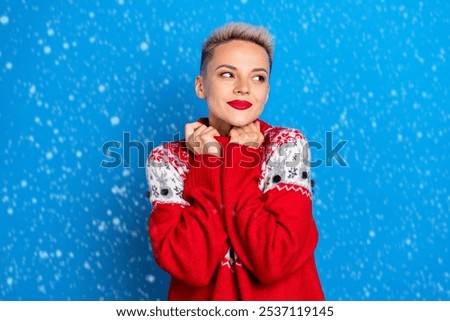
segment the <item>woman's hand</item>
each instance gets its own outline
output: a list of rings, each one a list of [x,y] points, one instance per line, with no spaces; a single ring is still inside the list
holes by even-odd
[[[229,134],[230,138],[230,142],[248,146],[255,148],[258,148],[262,143],[264,139],[263,135],[260,131],[260,122],[256,121],[255,123],[251,123],[245,126],[241,127],[233,127]]]
[[[214,127],[210,126],[209,127],[204,125],[199,122],[195,122],[193,123],[189,123],[185,125],[185,134],[186,144],[189,150],[193,152],[196,155],[205,154],[209,154],[215,156],[221,156],[221,146],[214,136],[218,136],[220,135]]]

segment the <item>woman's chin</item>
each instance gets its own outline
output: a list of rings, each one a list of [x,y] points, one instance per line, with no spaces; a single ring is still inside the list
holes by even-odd
[[[244,118],[240,119],[234,119],[231,123],[232,126],[235,127],[243,127],[255,121],[257,118]]]

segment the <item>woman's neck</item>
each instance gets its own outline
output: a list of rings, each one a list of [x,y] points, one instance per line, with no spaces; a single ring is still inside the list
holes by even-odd
[[[214,119],[214,117],[211,117],[211,114],[208,119],[209,125],[210,126],[214,127],[219,133],[222,136],[229,136],[229,134],[233,126],[232,125],[219,120]]]

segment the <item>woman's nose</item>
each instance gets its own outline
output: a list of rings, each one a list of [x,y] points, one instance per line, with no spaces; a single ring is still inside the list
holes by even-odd
[[[249,92],[249,87],[247,81],[243,80],[238,80],[237,79],[236,84],[234,91],[235,94],[248,94]]]

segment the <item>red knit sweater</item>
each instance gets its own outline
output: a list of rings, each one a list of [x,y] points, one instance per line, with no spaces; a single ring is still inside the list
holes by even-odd
[[[222,146],[222,155],[218,157],[209,155],[192,155],[182,141],[168,143],[154,149],[149,157],[147,165],[147,176],[151,190],[152,211],[149,222],[149,230],[154,256],[159,266],[172,275],[168,300],[324,300],[323,294],[315,264],[314,252],[318,239],[318,233],[312,214],[309,151],[305,137],[297,130],[271,126],[261,121],[261,131],[264,136],[264,143],[258,149],[229,142],[229,137],[215,137]]]

